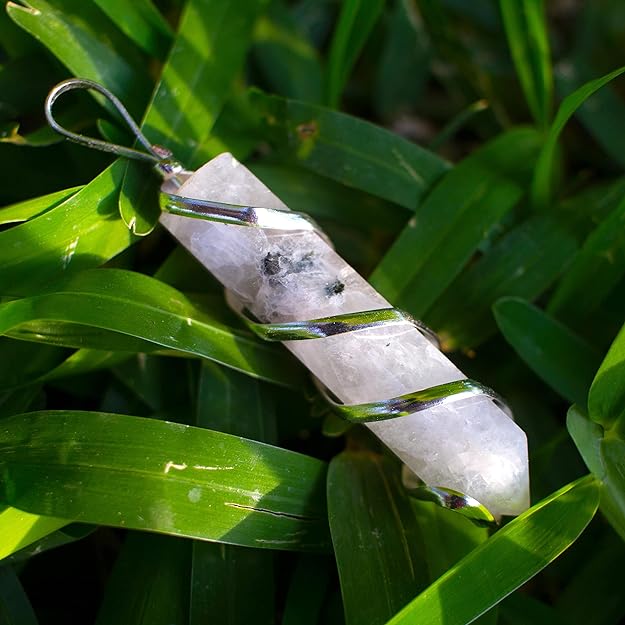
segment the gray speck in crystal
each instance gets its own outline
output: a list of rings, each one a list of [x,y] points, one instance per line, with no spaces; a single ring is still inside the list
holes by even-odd
[[[337,279],[334,282],[327,284],[325,289],[326,293],[329,297],[340,294],[344,291],[345,287],[344,283]]]
[[[314,263],[313,258],[314,255],[312,251],[305,254],[298,260],[293,263],[291,271],[294,273],[299,273],[308,270],[312,268]]]
[[[268,252],[266,256],[262,259],[262,270],[265,275],[275,275],[280,272],[281,268],[281,264],[280,259],[285,257],[279,252]]]

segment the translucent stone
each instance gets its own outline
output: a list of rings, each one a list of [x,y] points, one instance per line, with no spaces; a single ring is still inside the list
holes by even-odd
[[[268,230],[224,224],[163,214],[160,222],[220,281],[237,295],[258,318],[266,322],[302,320],[385,307],[390,305],[316,233]],[[526,436],[523,431],[488,398],[478,397],[434,408],[404,417],[367,425],[370,429],[428,485],[450,488],[472,496],[490,509],[494,515],[517,515],[529,506],[529,480]],[[357,403],[384,399],[467,377],[409,322],[363,330],[322,339],[290,342],[285,345],[344,403]],[[229,154],[222,154],[201,167],[178,189],[181,196],[238,204],[288,210],[284,203],[247,169]]]

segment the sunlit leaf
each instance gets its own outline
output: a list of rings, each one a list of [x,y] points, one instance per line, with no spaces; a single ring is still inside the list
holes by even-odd
[[[163,421],[113,414],[73,411],[51,411],[4,418],[0,432],[0,453],[3,479],[0,500],[34,514],[43,514],[91,523],[146,530],[251,547],[302,551],[326,551],[329,545],[324,494],[325,465],[321,461],[276,447],[213,431]]]

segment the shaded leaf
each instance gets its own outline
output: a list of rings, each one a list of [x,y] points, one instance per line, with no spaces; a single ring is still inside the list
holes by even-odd
[[[588,398],[588,407],[590,418],[605,428],[610,428],[625,422],[625,326],[614,340],[593,381]]]
[[[94,0],[100,9],[131,39],[146,52],[163,61],[173,38],[171,28],[168,23],[154,6],[151,0],[134,0],[130,3],[120,0]]]
[[[501,603],[499,607],[503,620],[506,625],[570,625],[553,607],[536,599],[530,595],[524,593],[520,590],[511,594]]]
[[[0,337],[0,390],[8,390],[23,387],[34,383],[48,372],[62,363],[68,355],[68,351],[52,346],[39,346],[35,344],[21,342]]]
[[[292,160],[312,171],[346,185],[362,190],[410,209],[414,209],[423,195],[440,175],[448,169],[448,164],[436,155],[393,133],[360,119],[328,109],[297,101],[285,99],[252,91],[251,101],[262,113],[268,126],[268,133],[284,153],[285,159]]]
[[[421,538],[418,526],[404,491],[400,488],[398,472],[388,460],[368,452],[344,452],[331,461],[328,476],[328,515],[339,574],[347,625],[365,623],[373,625],[384,623],[426,585],[426,573],[422,564],[422,554],[419,549]]]
[[[267,14],[260,17],[256,24],[254,32],[253,54],[265,79],[274,92],[282,96],[319,104],[323,100],[321,60],[318,53],[298,26],[285,5],[279,2],[271,2]]]
[[[508,342],[531,369],[553,389],[570,402],[585,405],[592,380],[600,363],[600,355],[593,347],[567,327],[521,298],[502,298],[496,302],[493,311],[500,330]]]
[[[0,622],[4,625],[37,625],[38,621],[28,598],[19,580],[12,567],[5,565],[0,567]]]
[[[29,0],[19,4],[10,1],[6,6],[10,17],[19,25],[47,47],[70,71],[73,75],[91,79],[105,86],[124,102],[133,115],[137,116],[141,111],[150,88],[150,82],[139,55],[134,53],[121,33],[116,33],[114,28],[95,4],[76,0],[62,0],[53,4],[43,0]],[[102,96],[96,95],[99,101],[104,102]],[[113,106],[106,104],[113,111]]]
[[[521,199],[524,191],[518,182],[520,173],[537,152],[540,138],[534,130],[518,129],[503,134],[479,149],[442,178],[423,203],[372,274],[371,282],[389,301],[408,310],[417,317],[423,314],[450,284],[488,234]]]
[[[625,198],[616,207],[590,234],[564,276],[550,300],[547,309],[551,314],[573,324],[580,322],[601,304],[625,273]]]
[[[556,558],[575,541],[593,517],[599,502],[599,486],[593,477],[587,476],[562,488],[512,521],[459,562],[388,622],[389,625],[415,623],[417,619],[420,625],[444,623],[450,625],[470,623],[536,574]]]
[[[381,117],[388,119],[413,105],[421,94],[429,73],[430,49],[424,29],[414,3],[407,0],[396,1],[386,27],[386,35],[384,47],[377,66],[375,85],[372,95],[376,109]]]
[[[328,547],[324,490],[325,464],[319,461],[290,451],[221,433],[163,421],[107,413],[71,411],[49,411],[4,418],[0,432],[0,446],[3,481],[0,499],[35,514],[58,515],[83,522],[146,530],[246,546],[288,550],[325,551]]]
[[[274,595],[273,554],[265,550],[257,550],[231,545],[221,545],[194,541],[192,549],[192,569],[190,605],[190,624],[197,625],[208,623],[231,625],[254,623],[271,625],[275,614]],[[239,436],[270,443],[276,442],[275,415],[269,395],[259,382],[235,372],[204,361],[202,366],[198,388],[196,422],[200,426]]]
[[[531,112],[538,125],[546,128],[550,120],[553,95],[553,82],[545,10],[543,0],[524,0],[518,1],[500,0],[500,6],[509,45],[518,76]]]
[[[590,419],[576,406],[572,406],[569,410],[567,416],[567,428],[584,461],[589,469],[603,484],[601,495],[601,510],[616,532],[625,540],[625,468],[623,460],[625,456],[625,443],[622,438],[611,436],[606,438],[602,427]]]
[[[331,41],[326,72],[327,80],[327,90],[326,100],[330,107],[336,108],[340,101],[343,90],[352,69],[366,41],[384,6],[384,0],[344,0],[341,4],[341,8],[337,24]]]
[[[320,619],[326,592],[329,585],[329,559],[315,554],[303,554],[299,558],[289,587],[281,625],[316,625],[320,622],[327,622]]]
[[[477,526],[469,520],[453,511],[447,510],[432,503],[411,499],[411,504],[416,515],[420,530],[423,536],[424,552],[424,559],[427,566],[429,582],[433,582],[474,549],[488,539],[489,532],[486,528]]]
[[[556,602],[555,607],[569,625],[585,625],[591,622],[595,625],[612,625],[620,622],[625,612],[625,597],[622,591],[622,583],[619,575],[611,575],[605,573],[619,570],[625,556],[625,545],[615,533],[608,533],[593,550],[588,561],[584,563],[560,594]]]
[[[103,602],[96,620],[96,625],[117,625],[123,623],[138,625],[187,625],[188,620],[189,570],[188,563],[190,548],[189,542],[176,537],[129,532],[108,581]]]
[[[625,66],[602,77],[586,83],[568,96],[562,101],[555,118],[549,129],[543,146],[536,162],[534,177],[532,182],[531,191],[532,202],[536,208],[543,209],[547,208],[551,201],[551,185],[554,169],[554,165],[558,139],[566,123],[581,105],[591,96],[605,85],[625,72]]]
[[[602,11],[602,7],[592,3],[584,6],[576,25],[578,31],[573,41],[574,47],[569,57],[559,61],[555,68],[556,88],[562,96],[570,93],[598,73],[592,65],[595,50],[602,47],[602,29],[598,21],[610,13]],[[625,136],[625,123],[624,119],[625,107],[620,97],[610,85],[594,94],[589,100],[580,106],[576,113],[576,117],[611,158],[622,167],[625,166],[625,157],[620,147]]]
[[[117,214],[117,198],[124,164],[119,160],[69,199],[40,216],[0,233],[0,295],[25,295],[38,292],[42,286],[81,270],[101,265],[136,241]]]
[[[557,222],[549,216],[537,216],[528,220],[511,230],[457,277],[440,299],[425,316],[425,321],[438,331],[447,349],[477,346],[492,335],[496,329],[491,308],[498,298],[509,295],[518,295],[528,299],[535,299],[554,282],[572,258],[577,248],[576,240]]]

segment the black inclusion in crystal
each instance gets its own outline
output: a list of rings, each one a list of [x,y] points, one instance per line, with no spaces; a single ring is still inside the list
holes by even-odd
[[[284,256],[279,252],[270,252],[262,259],[262,270],[265,275],[275,275],[280,272],[281,266],[280,260]]]
[[[328,296],[332,296],[337,295],[343,292],[345,288],[345,284],[338,279],[333,282],[326,285],[325,291]]]

